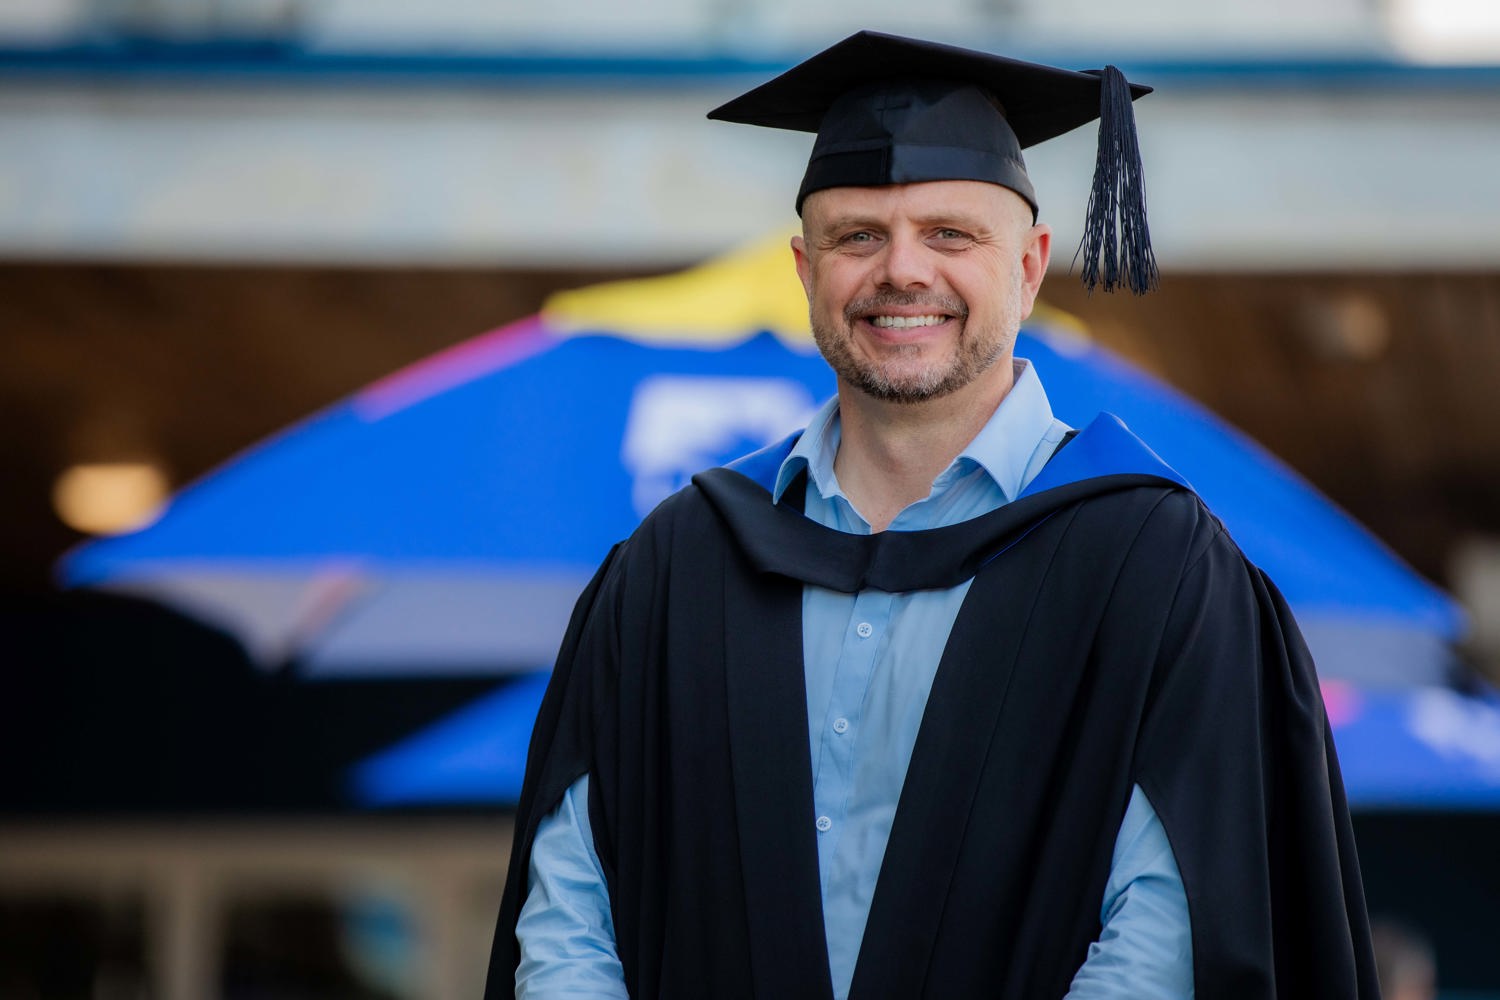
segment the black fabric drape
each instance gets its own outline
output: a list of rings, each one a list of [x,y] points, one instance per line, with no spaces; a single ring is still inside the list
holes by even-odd
[[[972,564],[977,571],[939,665],[896,814],[853,979],[851,1000],[1061,997],[1100,930],[1099,909],[1116,835],[1133,783],[1145,790],[1169,835],[1189,899],[1197,996],[1219,998],[1369,998],[1377,996],[1353,840],[1312,663],[1282,600],[1193,495],[1151,476],[1108,476],[1049,490],[953,528],[858,542],[773,506],[762,486],[720,469],[663,504],[601,570],[577,606],[534,736],[486,997],[512,997],[517,948],[514,935],[535,827],[579,774],[591,773],[590,815],[610,891],[620,957],[633,997],[828,998],[831,994],[819,892],[801,650],[800,591],[804,580],[846,588],[936,586]]]

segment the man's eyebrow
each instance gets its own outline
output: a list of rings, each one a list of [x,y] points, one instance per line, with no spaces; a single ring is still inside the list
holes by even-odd
[[[827,220],[824,224],[824,228],[834,230],[865,228],[881,228],[883,223],[871,216],[852,214],[846,214]]]
[[[963,212],[945,211],[917,217],[911,221],[924,228],[941,227],[951,227],[969,230],[980,230],[988,227],[977,217]],[[866,228],[883,229],[888,223],[875,217],[857,214],[846,214],[827,220],[823,227],[828,230],[842,230]]]
[[[960,212],[953,212],[937,213],[915,218],[914,222],[923,227],[948,227],[975,230],[987,228],[981,219],[976,216]]]

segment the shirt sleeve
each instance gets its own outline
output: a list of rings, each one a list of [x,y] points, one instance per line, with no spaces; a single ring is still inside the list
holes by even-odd
[[[516,973],[516,1000],[629,1000],[618,957],[608,891],[595,849],[588,813],[588,775],[584,775],[571,785],[560,803],[539,825],[530,857],[528,893],[518,919],[516,931],[521,956]]]
[[[1168,1000],[1191,1000],[1194,994],[1191,933],[1185,890],[1176,861],[1159,817],[1141,788],[1135,785],[1116,840],[1111,869],[1101,907],[1102,930],[1098,941],[1091,944],[1084,964],[1074,978],[1065,1000],[1110,1000],[1146,996]]]

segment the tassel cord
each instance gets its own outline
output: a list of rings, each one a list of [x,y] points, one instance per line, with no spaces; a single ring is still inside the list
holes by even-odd
[[[1098,286],[1108,293],[1125,286],[1137,295],[1158,287],[1159,273],[1151,245],[1147,221],[1143,168],[1140,155],[1129,84],[1118,69],[1108,65],[1101,73],[1101,118],[1093,184],[1088,204],[1084,234],[1074,258],[1075,267],[1082,257],[1082,281],[1090,293]]]

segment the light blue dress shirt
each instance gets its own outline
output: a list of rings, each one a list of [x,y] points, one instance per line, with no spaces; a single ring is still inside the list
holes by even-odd
[[[846,999],[905,773],[943,647],[968,588],[968,582],[946,591],[840,593],[807,585],[803,591],[804,654],[820,878],[831,976],[837,1000]],[[529,893],[516,928],[523,956],[517,971],[517,1000],[627,997],[614,944],[607,892],[588,821],[586,775],[542,823],[532,852]],[[1136,787],[1118,833],[1101,912],[1103,930],[1073,982],[1066,1000],[1151,996],[1167,1000],[1192,997],[1191,943],[1185,892],[1165,832],[1144,793]],[[1069,429],[1054,418],[1040,382],[1028,363],[1017,359],[1015,384],[984,428],[934,483],[930,495],[900,511],[888,530],[924,530],[972,519],[1016,498],[1049,458]],[[780,469],[774,493],[777,499],[803,469],[808,475],[806,515],[837,530],[868,534],[871,528],[840,490],[832,467],[841,436],[836,400],[831,400],[814,418]]]

